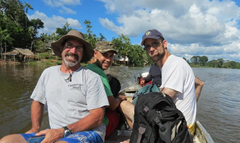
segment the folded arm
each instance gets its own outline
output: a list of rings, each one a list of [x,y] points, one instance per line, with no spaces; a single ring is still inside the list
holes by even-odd
[[[195,77],[195,88],[196,100],[198,101],[199,98],[203,87],[204,86],[204,82],[202,81],[197,77]]]
[[[170,96],[173,100],[175,99],[178,92],[175,90],[168,88],[163,88],[161,92],[166,94]]]

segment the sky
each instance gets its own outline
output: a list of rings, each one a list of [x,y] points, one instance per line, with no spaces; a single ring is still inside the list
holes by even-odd
[[[44,28],[39,30],[39,33],[46,33],[51,34],[56,31],[56,28],[61,28],[68,22],[71,28],[81,31],[82,33],[86,33],[86,26],[83,21],[88,20],[91,22],[92,27],[91,31],[99,37],[101,32],[110,42],[113,38],[117,38],[122,34],[126,35],[131,39],[131,43],[140,45],[143,34],[150,29],[156,29],[161,32],[168,43],[168,49],[170,53],[180,57],[185,57],[188,61],[193,56],[207,56],[209,61],[215,59],[223,58],[225,60],[240,62],[240,0],[19,0],[23,3],[28,2],[33,8],[33,10],[28,10],[28,15],[29,19],[33,19],[40,18],[44,23]]]

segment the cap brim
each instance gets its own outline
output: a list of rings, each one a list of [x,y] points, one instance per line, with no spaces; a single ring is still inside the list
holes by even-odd
[[[100,53],[104,53],[112,51],[113,52],[116,54],[117,54],[119,53],[115,50],[109,50],[105,51],[99,51]]]
[[[151,39],[159,39],[159,37],[153,36],[146,36],[141,42],[142,47],[143,46],[146,39],[150,38]]]

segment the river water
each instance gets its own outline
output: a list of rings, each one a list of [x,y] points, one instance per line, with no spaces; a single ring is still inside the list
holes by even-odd
[[[198,107],[197,118],[210,134],[216,143],[234,143],[239,142],[240,138],[240,100],[239,96],[240,92],[240,70],[234,69],[225,69],[203,68],[193,68],[195,75],[201,79],[205,84],[203,88],[202,93],[198,102]],[[31,127],[30,114],[31,99],[29,98],[41,73],[46,67],[39,65],[35,66],[25,65],[0,65],[0,134],[0,138],[8,134],[25,132]],[[122,66],[118,67],[111,67],[106,73],[110,72],[120,80],[123,89],[128,86],[134,84],[136,76],[143,72],[147,72],[150,67],[127,67]],[[45,109],[42,128],[48,127],[47,114]]]

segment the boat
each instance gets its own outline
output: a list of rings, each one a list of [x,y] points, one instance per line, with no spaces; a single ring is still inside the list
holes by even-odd
[[[193,142],[196,143],[215,143],[210,135],[200,122],[200,121],[197,120],[196,125],[196,130],[195,135],[193,139]],[[106,139],[105,143],[119,143],[130,139],[131,133],[132,132],[131,129],[127,129],[121,130],[123,129],[117,129]],[[127,100],[131,101],[132,98],[137,90],[141,88],[142,87],[138,84],[134,85],[133,85],[126,88],[121,91],[122,92],[126,95],[127,99]]]

